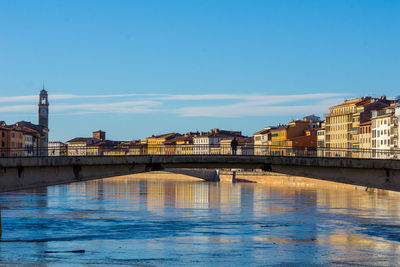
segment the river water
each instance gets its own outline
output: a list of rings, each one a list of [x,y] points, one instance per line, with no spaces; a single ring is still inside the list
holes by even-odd
[[[213,183],[191,180],[177,180],[171,175],[165,179],[150,179],[144,176],[136,175],[132,177],[114,178],[54,186],[33,190],[1,193],[2,235],[0,245],[0,265],[24,264],[28,266],[46,264],[53,266],[93,265],[186,266],[284,266],[309,265],[352,266],[357,265],[380,266],[395,266],[400,264],[400,198],[398,193],[381,190],[368,190],[308,179],[299,180],[286,178],[272,177],[263,183]],[[75,250],[85,250],[78,253],[68,252]]]

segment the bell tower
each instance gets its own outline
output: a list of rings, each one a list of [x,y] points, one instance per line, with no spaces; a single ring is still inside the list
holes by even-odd
[[[43,85],[43,89],[40,91],[38,108],[39,119],[38,122],[39,125],[48,128],[49,108],[48,95]]]

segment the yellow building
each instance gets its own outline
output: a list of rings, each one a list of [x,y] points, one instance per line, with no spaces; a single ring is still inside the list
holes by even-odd
[[[130,143],[129,146],[128,150],[127,155],[147,155],[147,140],[145,139],[141,139],[143,140],[137,140],[129,142]]]
[[[230,155],[232,154],[231,145],[232,140],[230,139],[226,139],[228,140],[221,140],[220,143],[220,153],[224,155]]]
[[[167,134],[160,135],[158,136],[154,136],[147,138],[147,151],[149,155],[162,155],[166,154],[166,149],[165,142],[176,137],[180,135],[181,134],[175,133],[169,133]]]
[[[371,128],[372,122],[370,121],[366,121],[368,122],[361,123],[360,126],[360,137],[359,135],[360,151],[361,149],[359,156],[361,158],[371,158],[372,156],[372,135]]]
[[[359,137],[360,129],[360,123],[361,123],[371,120],[371,111],[389,106],[391,102],[384,97],[379,98],[363,97],[361,98],[347,100],[343,103],[329,108],[329,113],[326,117],[326,141],[325,139],[326,146],[329,151],[327,155],[330,156],[343,156],[350,157],[352,156],[351,149],[354,149],[355,153],[360,147],[360,135]]]
[[[9,147],[10,151],[9,152],[9,156],[24,156],[25,152],[24,151],[24,136],[22,131],[18,130],[13,127],[10,127],[9,136]]]
[[[116,149],[108,151],[104,151],[103,154],[105,156],[120,156],[127,155],[127,151],[119,148],[117,149]]]
[[[107,152],[111,152],[111,155],[125,155],[127,150],[123,147],[121,147],[117,146],[122,142],[106,140],[102,140],[102,141],[92,144],[88,145],[87,148],[87,152],[89,156],[101,156],[105,153]]]
[[[220,155],[221,153],[221,147],[211,147],[210,150],[210,154],[213,155]]]
[[[177,137],[176,140],[176,154],[181,155],[190,155],[194,154],[194,151],[193,138],[188,136],[185,136],[181,137]]]

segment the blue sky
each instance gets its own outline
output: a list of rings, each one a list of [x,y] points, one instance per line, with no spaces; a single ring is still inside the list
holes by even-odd
[[[0,119],[10,124],[20,120],[37,121],[37,95],[44,82],[50,95],[50,140],[66,140],[79,136],[89,136],[93,130],[106,130],[109,139],[129,140],[172,131],[183,132],[215,128],[240,130],[249,135],[265,126],[283,123],[312,113],[323,115],[330,105],[340,103],[343,99],[365,95],[380,96],[395,96],[400,94],[400,1],[222,1],[89,1],[28,1],[0,0]]]

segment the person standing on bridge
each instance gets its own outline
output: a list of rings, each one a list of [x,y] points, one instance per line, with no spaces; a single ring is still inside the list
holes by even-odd
[[[237,142],[236,138],[234,138],[231,143],[231,145],[232,155],[236,155],[237,151],[238,141]]]

